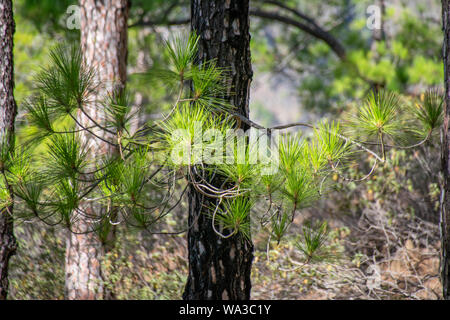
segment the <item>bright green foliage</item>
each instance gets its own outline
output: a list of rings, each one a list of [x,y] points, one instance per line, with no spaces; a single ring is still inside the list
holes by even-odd
[[[23,106],[27,113],[27,119],[30,125],[37,129],[41,134],[46,135],[54,133],[54,129],[51,123],[54,121],[49,114],[49,110],[47,101],[45,96],[40,96],[32,100],[25,101]]]
[[[302,232],[300,241],[296,243],[297,248],[304,254],[307,263],[313,261],[319,261],[328,258],[328,253],[324,250],[325,244],[328,238],[328,231],[327,222],[322,223],[317,225],[313,225],[310,223],[305,223],[302,227]]]
[[[49,68],[45,68],[37,75],[36,80],[37,88],[41,94],[46,96],[50,114],[54,113],[56,116],[70,114],[79,107],[85,105],[88,101],[90,94],[96,90],[97,84],[94,83],[94,69],[90,69],[84,66],[82,62],[82,54],[80,49],[75,46],[68,48],[58,44],[50,53],[50,59],[51,65]]]
[[[108,125],[118,132],[122,133],[123,131],[128,129],[127,126],[133,118],[134,114],[131,114],[131,94],[126,90],[116,90],[109,94],[103,106],[106,114],[106,118]]]
[[[73,0],[60,0],[56,2],[49,0],[18,0],[16,5],[18,10],[19,15],[27,19],[27,21],[32,22],[33,26],[37,28],[40,32],[45,31],[52,33],[59,31],[64,28],[65,30],[65,23],[61,18],[66,12],[67,8],[71,5],[77,5],[77,2]]]
[[[343,160],[349,155],[350,150],[350,144],[346,141],[342,139],[342,131],[340,127],[340,123],[336,121],[323,121],[318,124],[317,129],[315,129],[315,135],[317,138],[319,147],[322,151],[325,156],[327,161],[332,163]]]
[[[135,205],[141,202],[144,195],[141,191],[141,189],[144,184],[148,166],[146,154],[142,150],[136,152],[133,156],[133,161],[125,163],[117,160],[115,165],[107,166],[108,171],[105,175],[105,184],[109,186],[115,187],[114,192],[105,192],[105,195],[108,195],[113,199],[111,200],[119,206]],[[113,180],[110,184],[110,176]]]
[[[400,102],[399,97],[394,93],[383,91],[376,93],[372,92],[368,97],[365,104],[359,108],[359,111],[354,122],[356,130],[369,137],[378,137],[382,136],[393,137],[399,132],[402,127],[402,123],[398,115],[399,114]]]
[[[227,199],[223,205],[219,210],[213,217],[215,221],[220,224],[225,228],[232,231],[232,234],[240,233],[249,240],[251,236],[250,229],[250,218],[249,220],[250,211],[253,205],[252,201],[247,197],[236,197],[230,200]]]
[[[257,151],[254,147],[245,142],[245,136],[241,136],[237,136],[236,139],[232,138],[230,140],[237,143],[234,146],[232,156],[226,155],[223,162],[217,165],[217,170],[228,180],[235,184],[241,191],[244,190],[248,191],[251,190],[256,191],[255,185],[257,186],[261,177],[261,172],[262,168],[260,163],[251,159]]]
[[[168,163],[175,166],[193,164],[197,164],[202,161],[202,157],[209,149],[214,150],[221,146],[222,141],[214,140],[208,143],[204,143],[203,138],[203,133],[209,131],[215,131],[216,135],[222,137],[226,135],[226,130],[232,128],[233,122],[222,116],[211,117],[208,110],[196,104],[191,105],[189,102],[185,102],[181,106],[177,106],[167,121],[157,124],[163,130],[156,135],[161,138],[161,148],[167,159]],[[223,157],[223,154],[214,154],[204,161],[208,163],[213,162],[215,157]]]
[[[187,37],[180,36],[174,37],[165,44],[167,48],[171,62],[171,64],[174,68],[179,77],[183,77],[185,73],[189,70],[195,57],[197,50],[197,46],[199,38],[194,34],[192,34]]]
[[[272,228],[272,232],[271,234],[277,242],[279,244],[281,240],[288,230],[291,220],[288,215],[287,213],[284,213],[280,215],[276,215],[272,216],[271,226]]]
[[[0,206],[3,208],[10,206],[12,204],[12,200],[8,191],[5,187],[3,181],[2,182],[0,185]]]
[[[62,178],[57,181],[52,187],[54,188],[54,193],[56,197],[56,201],[48,203],[49,208],[53,208],[58,215],[59,215],[64,226],[70,228],[72,222],[72,218],[74,211],[78,208],[80,201],[80,185],[78,181],[68,178]]]
[[[51,135],[48,145],[49,155],[48,161],[49,159],[48,167],[51,172],[48,176],[57,180],[63,178],[69,178],[74,179],[82,173],[87,164],[86,160],[87,152],[86,148],[82,145],[78,136],[73,134]]]
[[[300,166],[294,166],[285,176],[285,183],[282,192],[292,204],[295,210],[309,206],[314,200],[318,199],[319,195],[319,191],[318,186],[311,173],[308,169]]]
[[[367,194],[381,195],[386,187],[398,197],[402,188],[412,187],[404,168],[390,170],[391,166],[398,167],[395,152],[385,155],[398,142],[410,142],[418,137],[426,141],[442,123],[443,100],[438,90],[427,91],[421,99],[401,97],[390,91],[419,93],[442,82],[441,27],[423,16],[423,10],[411,12],[404,3],[394,14],[388,4],[386,17],[396,22],[395,34],[388,34],[386,40],[372,42],[372,33],[366,30],[366,16],[357,15],[352,21],[341,21],[341,10],[330,10],[331,15],[321,17],[320,10],[341,6],[343,2],[283,1],[287,5],[298,8],[314,17],[345,46],[347,61],[340,61],[326,44],[301,32],[282,26],[273,44],[264,33],[267,23],[253,20],[252,54],[259,70],[289,68],[302,74],[299,90],[304,106],[316,110],[341,111],[347,101],[358,101],[370,92],[364,104],[355,110],[350,129],[335,121],[308,125],[311,132],[286,134],[267,151],[268,158],[279,161],[278,172],[263,175],[264,164],[252,162],[257,148],[247,140],[241,139],[242,149],[234,148],[230,155],[218,147],[229,141],[213,136],[196,138],[195,131],[224,133],[236,125],[229,115],[234,108],[225,98],[230,94],[228,69],[218,68],[214,60],[197,67],[194,60],[197,53],[198,36],[173,36],[166,44],[168,50],[161,50],[155,33],[141,38],[136,29],[130,28],[130,61],[136,64],[143,50],[151,56],[152,68],[142,77],[130,76],[129,91],[114,91],[97,104],[105,111],[105,119],[82,128],[74,122],[75,113],[82,113],[99,84],[92,81],[95,70],[82,66],[79,48],[58,46],[51,52],[48,67],[42,56],[55,40],[35,32],[21,16],[27,16],[40,28],[57,32],[64,10],[75,1],[37,1],[19,0],[17,26],[22,30],[15,33],[16,95],[21,103],[29,92],[31,63],[45,66],[34,79],[35,92],[22,104],[30,130],[23,132],[37,139],[15,150],[0,147],[0,159],[6,175],[0,179],[0,204],[5,205],[12,203],[4,182],[14,186],[19,217],[35,217],[49,224],[62,224],[70,228],[80,201],[103,205],[106,209],[93,228],[103,239],[114,223],[126,223],[132,227],[152,229],[181,201],[189,182],[218,204],[211,208],[217,230],[224,236],[240,233],[246,238],[251,238],[250,218],[259,218],[260,203],[267,211],[263,218],[269,234],[279,243],[287,232],[297,212],[312,205],[342,178],[348,180],[363,173],[348,168],[356,151],[372,151],[370,164],[387,163],[385,167],[378,168],[385,179],[383,184],[372,175],[366,179]],[[305,262],[320,261],[330,256],[323,249],[328,237],[326,223],[315,226],[307,223],[302,227],[297,249],[305,256]],[[92,131],[108,140],[118,151],[112,155],[99,155],[96,162],[87,157],[87,150],[76,135],[83,131]],[[152,120],[136,130],[131,124],[138,117],[132,110],[132,96],[135,90],[143,94],[152,110],[167,111],[162,120]],[[132,1],[130,24],[142,18],[141,7],[150,21],[160,19],[160,13],[169,8],[173,1]],[[126,286],[122,281],[122,272],[131,269],[126,259],[109,256],[106,260],[113,287]],[[171,156],[178,145],[188,145],[191,152],[187,163],[174,162]],[[133,297],[153,298],[161,294],[155,279],[154,287],[133,291]],[[165,275],[159,277],[171,293],[178,289],[180,280],[178,272],[173,277]],[[220,175],[226,178],[223,186],[216,190],[201,179]],[[32,152],[36,146],[46,149],[44,157]],[[15,281],[15,290],[24,291],[22,284]],[[46,12],[44,22],[34,13]],[[351,181],[347,186],[353,190],[359,185]],[[387,90],[372,94],[369,90],[382,88]],[[404,187],[397,181],[399,175],[405,179]],[[365,8],[370,1],[356,1]],[[289,60],[282,56],[284,51],[289,53]],[[362,206],[369,201],[362,195]]]
[[[113,224],[122,222],[138,228],[153,228],[179,204],[189,184],[215,204],[209,211],[216,231],[222,238],[242,234],[246,239],[251,239],[251,218],[257,202],[265,204],[267,209],[260,222],[279,243],[299,211],[312,205],[333,186],[332,174],[342,175],[353,152],[358,149],[375,155],[379,161],[386,162],[385,138],[393,139],[406,123],[401,116],[401,101],[397,95],[384,91],[370,95],[353,120],[359,140],[368,141],[374,136],[383,154],[368,149],[346,136],[339,122],[321,122],[316,125],[304,124],[310,130],[309,134],[294,133],[282,134],[269,145],[259,144],[268,136],[264,129],[255,136],[236,134],[233,108],[226,100],[229,90],[228,70],[217,67],[213,60],[197,67],[194,62],[199,37],[192,35],[187,38],[177,37],[167,43],[171,67],[164,70],[150,71],[145,78],[163,75],[158,81],[167,81],[169,86],[174,89],[175,97],[170,110],[160,119],[149,121],[144,127],[132,129],[131,122],[135,120],[135,114],[131,113],[131,97],[128,91],[112,91],[102,101],[92,101],[93,93],[101,85],[93,82],[95,70],[83,66],[80,52],[77,48],[57,46],[50,54],[50,65],[42,70],[35,79],[37,91],[26,103],[27,119],[37,135],[44,138],[48,152],[41,157],[32,156],[26,161],[19,161],[10,176],[18,197],[28,212],[50,224],[61,223],[70,229],[75,211],[94,221],[93,229],[104,241]],[[318,256],[326,236],[325,225],[317,230],[303,229],[303,241],[299,248],[309,261]],[[436,106],[439,96],[427,95],[417,119],[435,130],[443,107]],[[76,120],[74,112],[86,114],[85,107],[95,102],[105,110],[105,118],[83,125]],[[88,140],[91,150],[79,139],[80,132],[89,133],[89,139],[99,140],[115,148],[115,152],[88,157],[96,144]],[[91,218],[83,209],[86,203],[107,208],[99,215]],[[67,128],[55,129],[61,118],[68,121]],[[221,176],[222,185],[218,186],[211,183],[215,176]],[[193,90],[187,90],[187,81],[191,81]],[[30,140],[35,145],[41,140]]]
[[[24,201],[26,206],[30,210],[30,215],[38,215],[38,213],[44,210],[39,202],[43,193],[44,189],[44,184],[42,180],[41,176],[34,174],[29,174],[26,179],[22,180],[18,183],[14,185],[14,190],[17,196]],[[29,217],[24,211],[25,217]]]
[[[411,144],[411,137],[418,137],[422,139],[428,139],[432,132],[441,126],[443,114],[443,95],[437,90],[428,90],[423,95],[423,101],[409,101],[403,100],[396,94],[392,92],[382,91],[375,93],[371,93],[368,97],[364,105],[358,108],[356,115],[351,118],[350,123],[355,135],[370,140],[375,140],[382,150],[383,153],[388,140],[395,144],[404,145],[406,142]]]
[[[423,102],[417,103],[415,107],[411,108],[416,118],[420,123],[425,133],[428,134],[433,130],[440,127],[442,123],[443,119],[443,105],[444,101],[442,93],[435,89],[436,90],[430,90],[425,93],[423,98]]]
[[[31,157],[29,150],[25,149],[16,148],[11,156],[9,164],[7,166],[8,170],[8,174],[12,177],[13,181],[22,181],[26,179],[30,175],[32,170],[30,166],[29,158]]]
[[[304,144],[303,151],[304,153],[299,161],[302,161],[305,168],[307,168],[309,164],[312,170],[315,175],[319,174],[322,170],[328,166],[328,162],[324,151],[318,141],[314,139]]]
[[[280,163],[282,166],[284,171],[288,172],[295,167],[298,162],[300,161],[304,151],[304,141],[301,140],[300,134],[295,134],[293,135],[286,135],[280,139],[280,150],[279,154],[280,158]]]
[[[65,43],[69,43],[74,40],[79,41],[79,34],[76,32],[73,33],[75,37],[71,38],[71,32],[66,32],[62,35],[50,34],[42,32],[50,23],[57,22],[53,17],[51,13],[45,14],[48,10],[53,11],[57,9],[65,10],[67,7],[66,0],[62,0],[55,3],[55,1],[19,0],[14,0],[14,11],[15,26],[14,41],[14,60],[15,82],[14,94],[17,104],[20,106],[26,97],[30,95],[32,90],[34,74],[38,72],[39,68],[47,63],[49,49],[59,42],[63,35]],[[16,124],[16,128],[20,128],[20,122]],[[77,4],[74,0],[71,4]],[[42,23],[41,19],[45,20]]]
[[[280,140],[279,150],[281,169],[283,176],[283,183],[281,187],[281,192],[292,204],[294,212],[298,208],[300,208],[303,201],[307,204],[315,194],[314,188],[312,188],[314,179],[312,174],[315,169],[311,170],[314,166],[311,160],[317,159],[321,155],[308,148],[309,144],[301,139],[299,134],[293,135],[285,135]]]
[[[199,107],[208,109],[210,111],[227,111],[229,112],[235,107],[221,97],[227,96],[227,89],[229,85],[227,78],[227,69],[217,67],[215,60],[204,63],[201,67],[194,66],[192,70],[192,79],[194,88],[193,99]]]

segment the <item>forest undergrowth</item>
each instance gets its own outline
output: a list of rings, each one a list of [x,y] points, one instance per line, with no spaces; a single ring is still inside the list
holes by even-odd
[[[439,165],[437,148],[430,143],[418,151],[391,151],[391,166],[379,168],[366,183],[339,181],[338,188],[313,207],[303,211],[293,222],[286,237],[279,243],[260,232],[256,232],[252,282],[252,299],[440,299],[442,290],[439,278],[439,177],[433,175],[434,167]],[[179,226],[186,225],[186,203],[178,210],[173,212],[159,229],[157,234],[123,227],[119,228],[117,245],[107,256],[103,262],[109,280],[106,284],[115,294],[116,299],[181,299],[188,271],[187,252],[185,233],[177,235],[158,234],[178,231]],[[11,299],[64,299],[64,265],[65,231],[42,225],[38,228],[24,222],[15,226],[20,248],[11,263]],[[310,261],[300,249],[306,226],[310,225],[312,234],[317,234],[319,225],[325,221],[327,227],[318,258]],[[370,167],[370,159],[366,159],[364,167],[348,169],[348,175],[356,175]],[[254,229],[260,228],[255,222]]]

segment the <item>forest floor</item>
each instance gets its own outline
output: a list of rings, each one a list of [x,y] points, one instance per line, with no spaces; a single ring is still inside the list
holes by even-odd
[[[439,252],[440,246],[438,225],[403,213],[391,217],[376,200],[360,214],[343,214],[331,205],[335,202],[326,201],[321,207],[304,211],[295,219],[285,240],[278,244],[273,240],[267,247],[267,236],[254,236],[255,252],[252,274],[252,299],[289,299],[293,300],[308,299],[441,299],[441,285],[439,279]],[[164,245],[153,247],[152,263],[154,272],[166,270],[167,274],[179,273],[179,284],[171,287],[174,299],[183,290],[184,276],[187,272],[187,251],[184,238],[168,238]],[[328,221],[329,231],[329,238],[326,244],[333,255],[320,261],[305,263],[295,245],[303,222],[311,219]]]
[[[333,216],[329,210],[321,211],[321,219],[326,219],[331,228],[329,245],[338,249],[337,258],[316,263],[302,263],[291,241],[287,241],[269,251],[269,259],[266,251],[261,246],[256,253],[253,276],[253,299],[440,299],[442,290],[439,278],[439,251],[440,247],[438,225],[420,219],[402,215],[389,219],[381,208],[367,210],[360,216]],[[311,211],[295,220],[296,225],[291,230],[300,230],[300,221],[312,216],[317,218],[318,212]]]
[[[254,232],[255,254],[252,276],[252,299],[438,299],[442,296],[439,278],[439,231],[437,222],[429,222],[400,210],[394,215],[389,214],[378,201],[372,201],[362,210],[343,210],[340,203],[336,201],[324,201],[313,209],[304,210],[296,218],[287,236],[278,245],[274,240],[267,246],[267,236]],[[106,285],[113,289],[118,299],[180,299],[185,284],[188,266],[185,235],[171,236],[150,235],[144,232],[128,232],[119,233],[118,247],[109,254],[104,264],[108,280]],[[64,265],[65,231],[42,226],[22,224],[17,226],[16,231],[20,246],[11,263],[11,299],[64,299]],[[296,242],[301,231],[301,225],[308,220],[327,221],[330,231],[326,246],[333,254],[320,261],[305,262],[296,247]],[[182,214],[166,228],[171,231],[182,223]]]

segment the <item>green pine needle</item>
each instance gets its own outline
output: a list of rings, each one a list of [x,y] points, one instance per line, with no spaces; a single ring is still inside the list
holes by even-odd
[[[240,196],[232,199],[228,199],[224,202],[222,207],[218,211],[215,217],[215,221],[217,225],[222,225],[225,229],[235,233],[243,235],[245,239],[250,239],[250,211],[253,205],[253,201],[245,196]]]
[[[52,113],[69,114],[79,107],[85,104],[89,101],[90,95],[98,86],[95,82],[95,71],[91,67],[87,67],[83,64],[81,51],[78,47],[74,46],[67,47],[62,45],[58,45],[50,51],[50,65],[42,70],[35,78],[36,87],[40,91],[41,95],[45,95],[47,102],[46,107],[52,108]]]
[[[68,177],[74,178],[80,174],[87,165],[87,151],[85,147],[81,145],[78,135],[72,134],[60,134],[51,136],[49,142],[47,143],[48,147],[49,160],[48,163],[49,177],[53,177],[57,179]]]
[[[326,221],[316,225],[306,222],[302,227],[302,232],[300,241],[296,242],[296,246],[299,251],[304,255],[306,259],[306,263],[317,261],[321,261],[328,257],[329,255],[325,247],[326,242],[328,238],[328,229]]]
[[[187,37],[183,35],[178,35],[171,38],[166,42],[166,46],[169,54],[170,60],[176,71],[181,78],[186,79],[185,74],[188,69],[192,64],[197,53],[199,37],[193,33],[192,33]]]
[[[369,94],[364,104],[358,111],[357,117],[353,119],[352,123],[356,130],[358,132],[367,137],[367,138],[384,136],[392,138],[396,137],[403,127],[401,119],[399,116],[400,104],[399,96],[395,92],[382,91],[375,93],[373,92]]]
[[[428,134],[435,129],[440,127],[443,121],[443,110],[444,98],[442,94],[438,89],[432,89],[425,92],[423,102],[416,104],[416,108],[412,108],[413,113],[417,119],[421,124],[425,133]]]

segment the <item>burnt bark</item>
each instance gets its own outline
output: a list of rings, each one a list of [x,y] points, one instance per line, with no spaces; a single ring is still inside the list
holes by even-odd
[[[443,298],[450,301],[450,214],[450,130],[449,126],[450,116],[450,33],[450,0],[442,0],[442,11],[444,38],[443,53],[444,70],[445,98],[444,121],[442,132],[442,167],[444,178],[444,184],[441,197],[441,215],[440,219],[441,241],[441,258],[440,265],[441,279],[443,287]]]
[[[253,245],[251,241],[239,234],[225,239],[216,234],[212,227],[210,216],[206,213],[215,201],[204,196],[191,187],[189,194],[189,222],[190,228],[188,234],[189,264],[189,274],[183,298],[187,300],[237,300],[250,299],[251,282],[250,278],[253,255]],[[206,0],[191,0],[191,27],[200,37],[199,43],[198,62],[200,64],[215,58],[218,66],[229,68],[231,84],[228,97],[224,97],[237,107],[237,112],[246,117],[249,115],[249,93],[252,74],[250,48],[249,17],[249,0],[210,1]],[[219,187],[221,181],[209,181]]]
[[[97,91],[91,98],[92,103],[83,107],[93,120],[104,125],[105,113],[100,102],[111,92],[124,89],[126,81],[127,51],[127,24],[129,8],[129,0],[80,0],[81,12],[81,46],[83,54],[83,62],[96,70],[96,80],[100,85]],[[103,286],[104,276],[101,269],[101,261],[114,241],[114,229],[110,231],[107,242],[101,240],[94,231],[95,219],[104,215],[106,209],[97,204],[89,204],[82,202],[80,207],[92,220],[75,213],[72,228],[75,232],[68,235],[66,250],[66,299],[112,299],[112,293],[107,291]],[[118,152],[115,147],[93,136],[87,132],[83,132],[81,139],[89,147],[89,155],[94,161],[98,158],[114,154]],[[84,127],[90,127],[94,124],[87,116],[80,112],[77,119]],[[112,135],[98,128],[90,131],[106,140],[113,141]]]
[[[12,4],[12,0],[0,0],[0,142],[5,150],[12,150],[14,146],[14,123],[17,110],[13,93],[14,87],[13,46],[13,36],[15,28]],[[15,252],[17,246],[13,231],[13,192],[11,187],[6,183],[5,187],[10,195],[11,204],[6,207],[0,207],[0,300],[6,299],[9,285],[8,276],[8,266],[10,258]],[[0,162],[0,171],[3,176],[5,171],[4,164]]]

